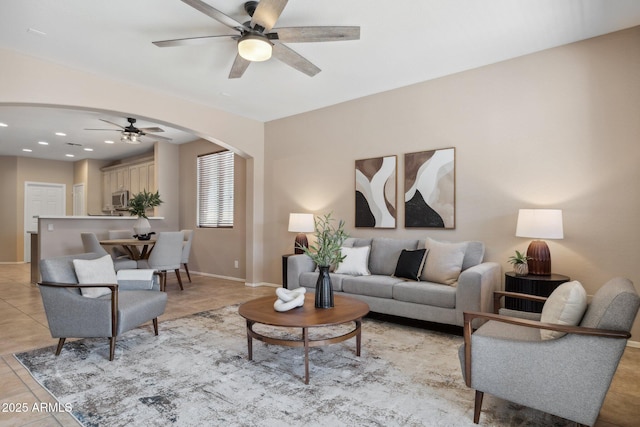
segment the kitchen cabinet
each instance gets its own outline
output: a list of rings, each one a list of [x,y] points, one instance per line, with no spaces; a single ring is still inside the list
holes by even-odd
[[[156,192],[155,177],[155,166],[154,161],[150,161],[146,158],[145,161],[128,163],[102,168],[102,175],[103,183],[102,187],[103,201],[103,211],[111,211],[111,196],[113,192],[124,190],[128,190],[131,196],[144,190],[152,192]]]

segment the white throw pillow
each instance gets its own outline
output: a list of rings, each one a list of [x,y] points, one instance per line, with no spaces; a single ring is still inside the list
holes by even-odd
[[[370,250],[370,246],[364,246],[360,247],[341,247],[341,253],[345,258],[338,266],[334,273],[358,276],[367,276],[371,274],[368,268],[368,263]]]
[[[450,285],[456,284],[461,271],[467,244],[466,242],[454,243],[439,242],[428,237],[425,242],[425,248],[428,249],[428,255],[421,276],[421,281],[426,281]]]
[[[575,326],[579,324],[587,308],[587,294],[580,282],[576,281],[570,281],[562,284],[554,290],[548,298],[543,307],[540,319],[541,322]],[[545,330],[540,331],[542,340],[546,340],[560,338],[566,334],[563,332]]]
[[[74,267],[79,284],[117,284],[117,278],[112,259],[110,255],[106,255],[102,257],[92,260],[85,260],[77,259],[73,260]],[[81,288],[81,292],[83,296],[91,298],[97,298],[101,296],[110,294],[111,289],[102,287],[97,287],[93,288]]]

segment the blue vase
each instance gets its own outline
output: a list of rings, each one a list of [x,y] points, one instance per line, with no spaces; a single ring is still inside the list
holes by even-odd
[[[334,307],[333,289],[332,288],[331,279],[329,273],[329,266],[319,266],[319,274],[318,279],[316,283],[315,302],[315,308],[330,308]]]

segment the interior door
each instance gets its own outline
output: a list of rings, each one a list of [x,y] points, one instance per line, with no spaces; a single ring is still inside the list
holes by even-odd
[[[73,216],[86,216],[87,214],[85,199],[85,188],[84,184],[73,184]]]
[[[29,231],[37,232],[38,224],[38,216],[43,216],[47,215],[54,216],[62,216],[66,215],[65,199],[66,185],[64,184],[25,182],[24,213],[24,258],[25,262],[30,262],[31,246],[31,241]]]

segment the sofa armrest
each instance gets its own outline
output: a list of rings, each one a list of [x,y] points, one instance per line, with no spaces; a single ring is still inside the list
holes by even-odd
[[[493,312],[493,299],[494,291],[498,290],[500,286],[501,274],[501,268],[499,264],[494,262],[485,262],[469,268],[465,270],[460,274],[456,291],[456,319],[459,326],[464,325],[464,311],[488,312]],[[478,319],[476,328],[482,322]]]
[[[293,255],[288,257],[287,262],[287,285],[288,289],[295,289],[300,287],[299,280],[300,275],[304,272],[313,272],[315,269],[315,264],[310,257],[305,254],[298,255]]]

